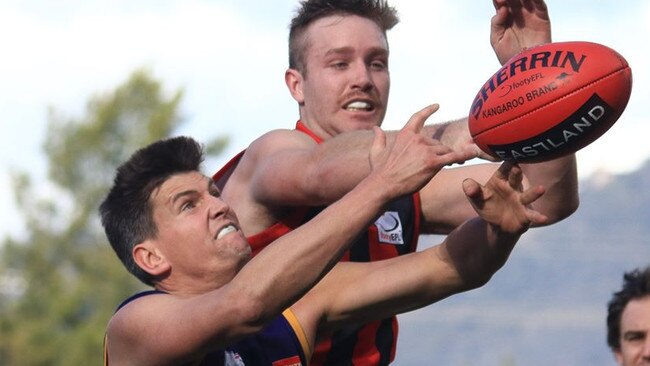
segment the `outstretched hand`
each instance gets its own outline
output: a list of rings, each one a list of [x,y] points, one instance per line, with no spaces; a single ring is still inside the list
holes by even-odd
[[[542,44],[551,42],[551,26],[547,6],[543,0],[492,0],[497,13],[491,19],[491,33],[490,38],[491,44],[501,64],[504,65],[508,60],[527,48]]]
[[[548,220],[546,216],[532,209],[530,205],[544,194],[544,188],[540,186],[530,188],[524,191],[522,183],[523,175],[520,167],[512,162],[504,162],[488,181],[484,187],[471,178],[466,179],[463,183],[463,189],[470,202],[480,217],[488,223],[498,228],[501,232],[513,235],[520,235],[527,231],[531,224],[543,224]]]
[[[434,104],[423,109],[412,116],[406,124],[398,133],[393,144],[387,148],[385,133],[378,127],[374,127],[375,137],[370,152],[369,158],[373,172],[384,181],[391,194],[395,197],[417,191],[423,187],[437,173],[444,167],[456,163],[461,163],[476,157],[477,153],[472,150],[454,151],[439,141],[420,133],[428,117],[438,110],[438,105]]]

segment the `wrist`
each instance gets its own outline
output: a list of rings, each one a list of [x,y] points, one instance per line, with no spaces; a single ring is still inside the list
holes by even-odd
[[[370,202],[375,202],[380,206],[382,206],[399,195],[397,190],[391,182],[383,177],[379,172],[372,172],[368,176],[361,181],[354,189],[356,191],[360,191],[366,198]]]
[[[523,225],[519,225],[509,228],[504,228],[497,224],[487,223],[488,225],[489,234],[495,242],[514,242],[518,241],[522,234],[524,234],[529,228],[531,224]]]

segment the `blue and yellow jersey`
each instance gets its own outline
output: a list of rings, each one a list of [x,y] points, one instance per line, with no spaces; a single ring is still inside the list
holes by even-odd
[[[259,332],[249,336],[221,350],[213,352],[207,355],[192,366],[308,366],[311,353],[310,345],[300,324],[291,310],[287,309]],[[137,294],[124,301],[117,310],[137,298],[148,295],[162,293],[158,291],[146,291]],[[105,337],[104,348],[104,365],[109,366],[107,354],[108,341]]]

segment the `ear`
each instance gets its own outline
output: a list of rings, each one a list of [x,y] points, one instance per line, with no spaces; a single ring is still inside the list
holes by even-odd
[[[624,361],[621,351],[620,347],[619,349],[613,351],[617,364],[622,366]]]
[[[289,68],[285,73],[285,82],[293,98],[297,101],[299,105],[304,105],[303,82],[303,77],[301,73],[297,70]]]
[[[171,269],[171,265],[160,251],[155,244],[155,240],[149,239],[135,245],[132,252],[134,260],[139,267],[146,272],[154,276],[158,276]]]

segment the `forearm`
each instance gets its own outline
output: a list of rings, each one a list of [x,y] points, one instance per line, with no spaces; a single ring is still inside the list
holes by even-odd
[[[383,318],[395,314],[411,311],[439,301],[449,296],[476,288],[486,283],[497,270],[505,263],[519,236],[504,234],[478,218],[469,221],[448,235],[444,242],[420,252],[413,253],[388,260],[370,263],[341,263],[299,303],[298,310],[303,303],[325,303],[325,316],[320,325],[321,330],[334,330],[350,323],[359,323]]]
[[[320,204],[327,204],[341,197],[370,173],[370,165],[368,159],[368,153],[374,137],[373,131],[354,131],[339,135],[318,146],[310,158],[313,163],[309,165],[310,179],[305,179],[305,184],[313,184],[308,191],[317,192],[321,200]],[[424,125],[421,134],[432,138],[455,150],[462,150],[473,144],[467,124],[467,118],[436,124]],[[386,142],[389,147],[393,145],[399,131],[386,131]]]
[[[404,307],[398,310],[404,312],[425,306],[455,294],[477,288],[487,283],[490,279],[506,262],[521,234],[506,233],[497,226],[488,223],[479,217],[467,221],[451,232],[442,243],[413,256],[410,268],[418,268],[420,272],[416,277],[408,282],[422,287],[412,288],[404,297]],[[409,265],[404,263],[403,272]]]
[[[257,201],[267,206],[281,207],[294,206],[316,206],[330,204],[348,192],[370,173],[371,169],[368,158],[368,153],[374,139],[374,132],[365,130],[342,133],[318,145],[301,133],[294,131],[282,131],[269,135],[250,146],[241,164],[249,166],[252,197]],[[422,134],[440,141],[455,151],[478,151],[469,136],[466,120],[460,120],[447,123],[425,126]],[[386,142],[389,148],[393,145],[399,131],[387,131]]]
[[[424,126],[422,133],[427,135],[444,143],[449,146],[455,145],[460,142],[465,142],[471,139],[467,122],[467,117],[442,123],[431,124]]]
[[[532,204],[534,209],[546,215],[549,219],[546,224],[551,224],[559,221],[567,217],[577,210],[579,203],[577,165],[575,154],[543,163],[531,164],[520,164],[528,185],[526,186],[531,187],[540,185],[545,188],[546,192],[541,198]]]
[[[277,131],[258,140],[249,147],[239,169],[250,175],[250,188],[252,199],[268,207],[311,206],[327,205],[341,198],[369,174],[371,170],[368,154],[374,138],[372,131],[357,131],[344,133],[319,144],[299,131]]]
[[[440,257],[453,268],[459,282],[458,292],[467,290],[482,286],[504,265],[520,236],[519,234],[506,233],[478,218],[474,218],[466,222],[449,234],[441,246]]]

